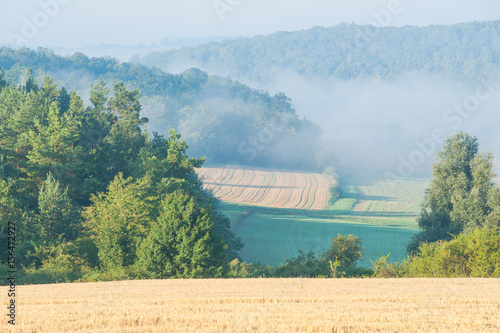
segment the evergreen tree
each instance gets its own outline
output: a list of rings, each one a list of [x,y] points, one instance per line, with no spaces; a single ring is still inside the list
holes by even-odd
[[[28,161],[24,170],[30,177],[41,180],[49,172],[54,172],[59,178],[64,180],[64,183],[69,183],[74,177],[73,171],[78,161],[77,153],[74,146],[78,142],[79,134],[80,120],[70,113],[67,113],[61,116],[58,102],[52,102],[46,118],[41,121],[36,120],[34,128],[27,132],[26,138],[26,142],[31,148],[27,155]]]
[[[38,89],[38,84],[37,82],[33,76],[33,72],[31,68],[30,67],[27,71],[25,81],[24,88],[27,93],[34,91],[35,93],[39,88]]]
[[[65,87],[62,87],[57,96],[57,100],[59,103],[61,111],[63,114],[67,112],[70,108],[72,97],[74,93],[68,94],[68,93]]]
[[[3,68],[1,69],[0,70],[0,91],[7,86],[8,86],[8,82],[5,79],[5,72]]]
[[[72,203],[68,195],[68,189],[61,189],[58,181],[57,181],[50,172],[47,177],[46,181],[40,190],[38,198],[39,220],[40,222],[42,235],[50,240],[57,240],[58,237],[68,240],[76,239],[80,223],[80,214],[78,210]]]
[[[127,91],[125,86],[122,82],[114,85],[114,96],[109,99],[109,110],[117,117],[104,141],[107,146],[106,154],[108,158],[108,172],[114,174],[118,172],[124,172],[129,176],[128,164],[134,161],[140,150],[145,145],[147,136],[143,131],[143,125],[147,123],[147,118],[140,118],[141,105],[139,100],[140,94],[139,90]]]
[[[106,149],[107,145],[104,141],[111,130],[112,125],[116,120],[116,116],[109,113],[106,105],[109,91],[102,80],[99,80],[96,86],[91,85],[90,98],[91,105],[85,111],[82,118],[82,124],[79,145],[83,148],[85,158],[81,161],[80,165],[82,178],[82,194],[88,198],[90,194],[105,191],[106,187],[116,174],[108,173],[108,158],[106,155]],[[86,201],[85,205],[89,204]]]
[[[225,247],[221,238],[216,235],[210,207],[202,207],[186,194],[174,194],[164,200],[160,217],[153,225],[148,236],[141,245],[138,252],[138,265],[140,269],[148,278],[167,278],[171,277],[190,278],[208,278],[221,277],[227,269],[227,258],[224,251]]]

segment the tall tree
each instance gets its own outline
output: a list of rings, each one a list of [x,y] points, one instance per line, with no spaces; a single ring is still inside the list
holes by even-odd
[[[193,199],[184,194],[174,194],[164,200],[160,217],[153,225],[148,236],[141,245],[138,252],[139,259],[138,264],[141,271],[150,278],[167,278],[171,277],[196,278],[221,277],[227,269],[227,260],[224,243],[220,237],[215,234],[211,211],[211,206],[203,207],[196,203]]]
[[[119,267],[131,266],[136,261],[136,247],[146,235],[152,220],[156,219],[155,197],[149,197],[150,179],[146,177],[135,181],[131,178],[124,178],[120,172],[109,185],[107,193],[101,193],[97,195],[93,195],[91,199],[92,205],[86,209],[84,215],[86,219],[86,229],[90,231],[99,250],[98,255],[102,267],[107,270]]]
[[[40,189],[38,198],[39,218],[42,234],[49,239],[56,240],[60,237],[67,240],[72,240],[77,237],[80,219],[80,214],[78,210],[73,204],[68,195],[68,189],[61,189],[59,183],[50,172],[45,182]]]
[[[129,163],[133,162],[140,150],[146,143],[147,134],[143,131],[148,119],[140,117],[141,105],[139,100],[140,94],[139,90],[129,91],[128,92],[123,82],[114,85],[114,96],[109,99],[109,110],[117,117],[104,141],[107,145],[108,169],[110,173],[124,172],[129,175],[127,168]]]
[[[0,70],[0,92],[4,87],[8,86],[8,83],[5,79],[5,72],[3,68],[1,69]]]
[[[34,128],[27,132],[25,138],[27,143],[31,148],[27,155],[28,161],[24,171],[31,177],[41,180],[49,172],[53,172],[67,184],[75,177],[73,171],[78,161],[77,154],[75,146],[79,138],[79,134],[80,120],[73,113],[68,113],[61,115],[58,102],[52,102],[46,118],[35,122]]]
[[[472,137],[465,133],[461,132],[446,139],[442,150],[437,155],[437,161],[433,166],[433,178],[426,192],[418,222],[421,232],[412,238],[407,250],[411,253],[418,251],[419,245],[424,242],[434,242],[440,240],[449,240],[454,236],[464,231],[469,232],[480,226],[492,226],[499,223],[498,210],[495,205],[498,194],[498,190],[493,183],[492,158],[491,154],[482,154],[478,152],[478,141],[476,137]]]

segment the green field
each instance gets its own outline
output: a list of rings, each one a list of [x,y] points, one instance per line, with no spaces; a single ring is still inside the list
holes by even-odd
[[[376,260],[382,255],[391,254],[392,260],[402,260],[405,256],[405,248],[411,236],[418,232],[415,219],[419,212],[420,204],[429,181],[429,177],[418,177],[394,180],[386,179],[381,172],[349,170],[341,174],[343,197],[325,211],[317,211],[271,208],[225,203],[221,203],[219,208],[231,219],[233,231],[244,241],[246,247],[239,253],[246,262],[259,262],[269,265],[279,265],[286,258],[297,257],[299,249],[305,252],[312,251],[319,254],[328,248],[330,239],[338,234],[352,234],[361,238],[365,249],[365,256],[360,265],[371,266],[370,260]]]

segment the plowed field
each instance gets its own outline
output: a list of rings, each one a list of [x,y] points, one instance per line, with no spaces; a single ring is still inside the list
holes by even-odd
[[[204,189],[210,191],[218,198],[223,201],[244,204],[249,204],[267,207],[321,210],[327,206],[329,186],[335,181],[320,174],[312,173],[269,170],[246,167],[245,168],[228,166],[223,168],[201,168],[196,170],[202,180]]]

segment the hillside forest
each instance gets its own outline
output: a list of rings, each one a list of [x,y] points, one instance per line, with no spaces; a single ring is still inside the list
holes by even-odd
[[[90,58],[81,53],[61,57],[48,49],[0,48],[0,269],[5,275],[15,262],[20,284],[175,278],[333,277],[500,277],[500,189],[494,167],[494,156],[479,147],[485,143],[462,128],[448,128],[429,160],[429,185],[423,196],[413,236],[407,245],[405,261],[393,262],[389,253],[384,253],[368,267],[359,265],[365,250],[362,238],[352,234],[333,234],[324,252],[299,251],[296,257],[285,258],[279,267],[245,261],[239,254],[246,244],[233,232],[230,219],[223,213],[224,204],[204,189],[196,170],[204,165],[219,166],[232,165],[324,173],[336,181],[328,190],[328,210],[322,211],[323,222],[335,224],[348,215],[349,222],[369,214],[380,222],[382,212],[358,212],[353,208],[332,209],[337,201],[355,202],[354,185],[345,183],[338,166],[354,169],[361,165],[376,168],[375,160],[359,151],[353,160],[344,159],[360,141],[333,143],[324,137],[344,136],[305,116],[316,111],[297,108],[288,94],[261,89],[280,73],[292,73],[313,83],[356,84],[366,79],[397,85],[412,74],[456,82],[456,89],[472,89],[498,74],[500,54],[499,20],[445,26],[381,28],[342,24],[337,26],[223,41],[156,53],[124,63],[110,57]],[[383,149],[399,154],[418,132],[407,131],[396,122],[377,127],[373,119],[383,117],[383,109],[368,110],[375,115],[367,120],[366,140],[375,146],[383,142],[391,142],[373,155],[384,161]],[[495,117],[482,125],[487,148],[498,147]],[[353,116],[342,106],[327,103],[326,117],[332,122]],[[491,111],[497,103],[494,84],[490,85],[492,97],[482,104]],[[397,116],[419,119],[420,113],[404,108]],[[373,201],[393,200],[386,196],[366,195]],[[356,130],[339,121],[340,127],[356,136]],[[288,218],[290,213],[276,210],[271,213]],[[357,95],[347,95],[352,99],[362,99]],[[421,91],[410,91],[418,97]]]

